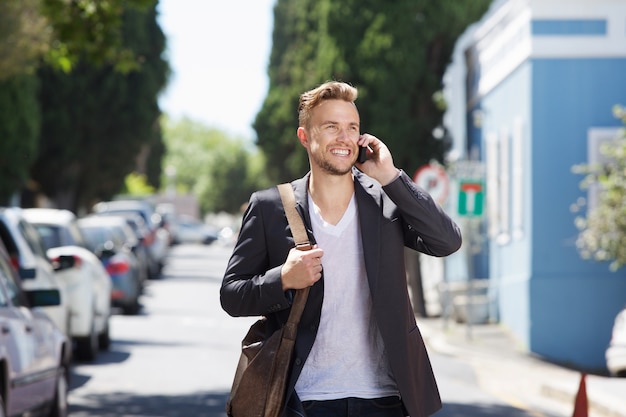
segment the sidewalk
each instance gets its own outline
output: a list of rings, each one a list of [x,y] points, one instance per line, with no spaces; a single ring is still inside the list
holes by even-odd
[[[570,406],[572,412],[582,373],[543,360],[523,350],[507,332],[499,324],[484,324],[468,326],[449,320],[445,322],[440,318],[425,318],[418,317],[417,322],[429,349],[440,354],[463,358],[475,365],[477,376],[482,387],[503,397],[511,397],[511,404],[522,399],[531,401],[541,396]],[[586,379],[586,386],[590,417],[626,417],[626,378],[614,378],[602,376],[588,375]]]

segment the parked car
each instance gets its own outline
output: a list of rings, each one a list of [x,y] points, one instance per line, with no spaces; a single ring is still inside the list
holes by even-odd
[[[99,259],[87,246],[78,225],[76,216],[69,210],[39,208],[23,209],[24,218],[35,227],[41,238],[45,250],[55,269],[57,277],[67,290],[70,313],[69,334],[75,343],[76,358],[91,361],[95,359],[100,349],[108,349],[110,344],[109,323],[111,312],[111,302],[112,280]]]
[[[0,416],[42,415],[60,417],[67,416],[68,381],[71,349],[68,337],[59,329],[42,309],[61,304],[59,289],[23,290],[17,272],[11,263],[4,245],[0,241],[0,362],[1,366],[0,379]]]
[[[612,330],[612,335],[609,346],[606,351],[606,359],[607,367],[610,373],[615,376],[626,377],[626,308],[624,308],[616,316]]]
[[[124,217],[124,218],[133,231],[136,239],[129,239],[128,244],[132,251],[137,257],[140,265],[142,286],[144,285],[146,280],[151,276],[151,272],[149,247],[144,243],[151,232],[143,219],[139,214],[131,213],[124,213],[120,216]],[[110,216],[114,214],[99,214],[103,216]]]
[[[161,202],[161,203],[156,204],[155,209],[157,213],[161,216],[161,226],[166,229],[169,234],[169,244],[172,245],[175,232],[175,219],[177,215],[176,209],[174,204],[172,203]]]
[[[69,306],[67,288],[60,282],[55,273],[54,268],[43,247],[40,237],[35,229],[23,216],[23,210],[15,207],[0,208],[0,238],[7,250],[11,263],[17,270],[22,282],[22,287],[26,290],[49,289],[59,289],[61,296],[61,301],[59,305],[43,307],[44,311],[50,316],[52,320],[63,333],[69,336]]]
[[[162,218],[155,210],[150,202],[142,200],[116,200],[97,203],[92,210],[96,214],[118,215],[139,214],[144,220],[149,232],[144,238],[142,242],[148,249],[150,264],[150,278],[155,278],[159,276],[165,261],[169,247],[170,237],[168,230],[162,226]]]
[[[131,249],[136,239],[134,233],[123,216],[90,216],[78,219],[78,225],[85,239],[87,246],[98,257],[111,278],[112,282],[111,301],[113,306],[121,308],[124,314],[137,314],[140,309],[139,299],[142,292],[141,271],[138,259]]]
[[[210,244],[219,239],[219,230],[192,217],[182,215],[184,216],[178,216],[175,222],[175,233],[173,237],[173,244],[189,243]]]

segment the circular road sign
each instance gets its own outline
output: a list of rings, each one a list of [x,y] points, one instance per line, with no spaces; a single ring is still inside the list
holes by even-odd
[[[443,204],[447,199],[449,191],[449,178],[446,172],[442,166],[438,164],[429,164],[421,167],[415,173],[413,180],[416,184],[428,192],[439,205]]]

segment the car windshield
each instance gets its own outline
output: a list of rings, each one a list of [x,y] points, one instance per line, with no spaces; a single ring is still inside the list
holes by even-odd
[[[63,233],[60,228],[48,225],[34,225],[37,231],[40,236],[44,249],[49,250],[47,249],[63,246],[63,240],[61,234]]]
[[[92,227],[82,227],[81,230],[84,236],[88,249],[95,252],[99,248],[106,242],[110,240],[109,234],[106,228]]]

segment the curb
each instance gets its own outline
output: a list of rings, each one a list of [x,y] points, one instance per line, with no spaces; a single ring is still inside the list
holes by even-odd
[[[589,392],[589,380],[587,383],[587,394],[589,407],[589,411],[599,416],[608,417],[626,417],[626,414],[619,410],[623,409],[624,405],[613,404],[615,400],[607,396],[597,392]],[[562,384],[544,384],[541,388],[541,394],[552,399],[559,400],[569,404],[574,404],[577,392],[577,387],[567,387]]]
[[[580,373],[551,363],[534,362],[532,355],[514,350],[510,352],[499,352],[507,357],[501,360],[511,361],[520,360],[519,366],[525,368],[524,361],[531,361],[546,371],[549,380],[541,383],[538,387],[537,394],[556,401],[565,406],[573,406],[578,390]],[[426,322],[417,318],[418,324],[424,340],[428,348],[441,355],[453,357],[490,357],[495,353],[493,346],[480,342],[480,335],[474,339],[475,344],[470,345],[463,341],[458,332],[447,334],[447,330],[438,327],[439,323]],[[626,387],[626,380],[589,375],[587,375],[587,394],[590,417],[626,417],[626,388],[622,395],[621,390],[622,385]],[[607,392],[607,385],[610,389],[611,394]]]

